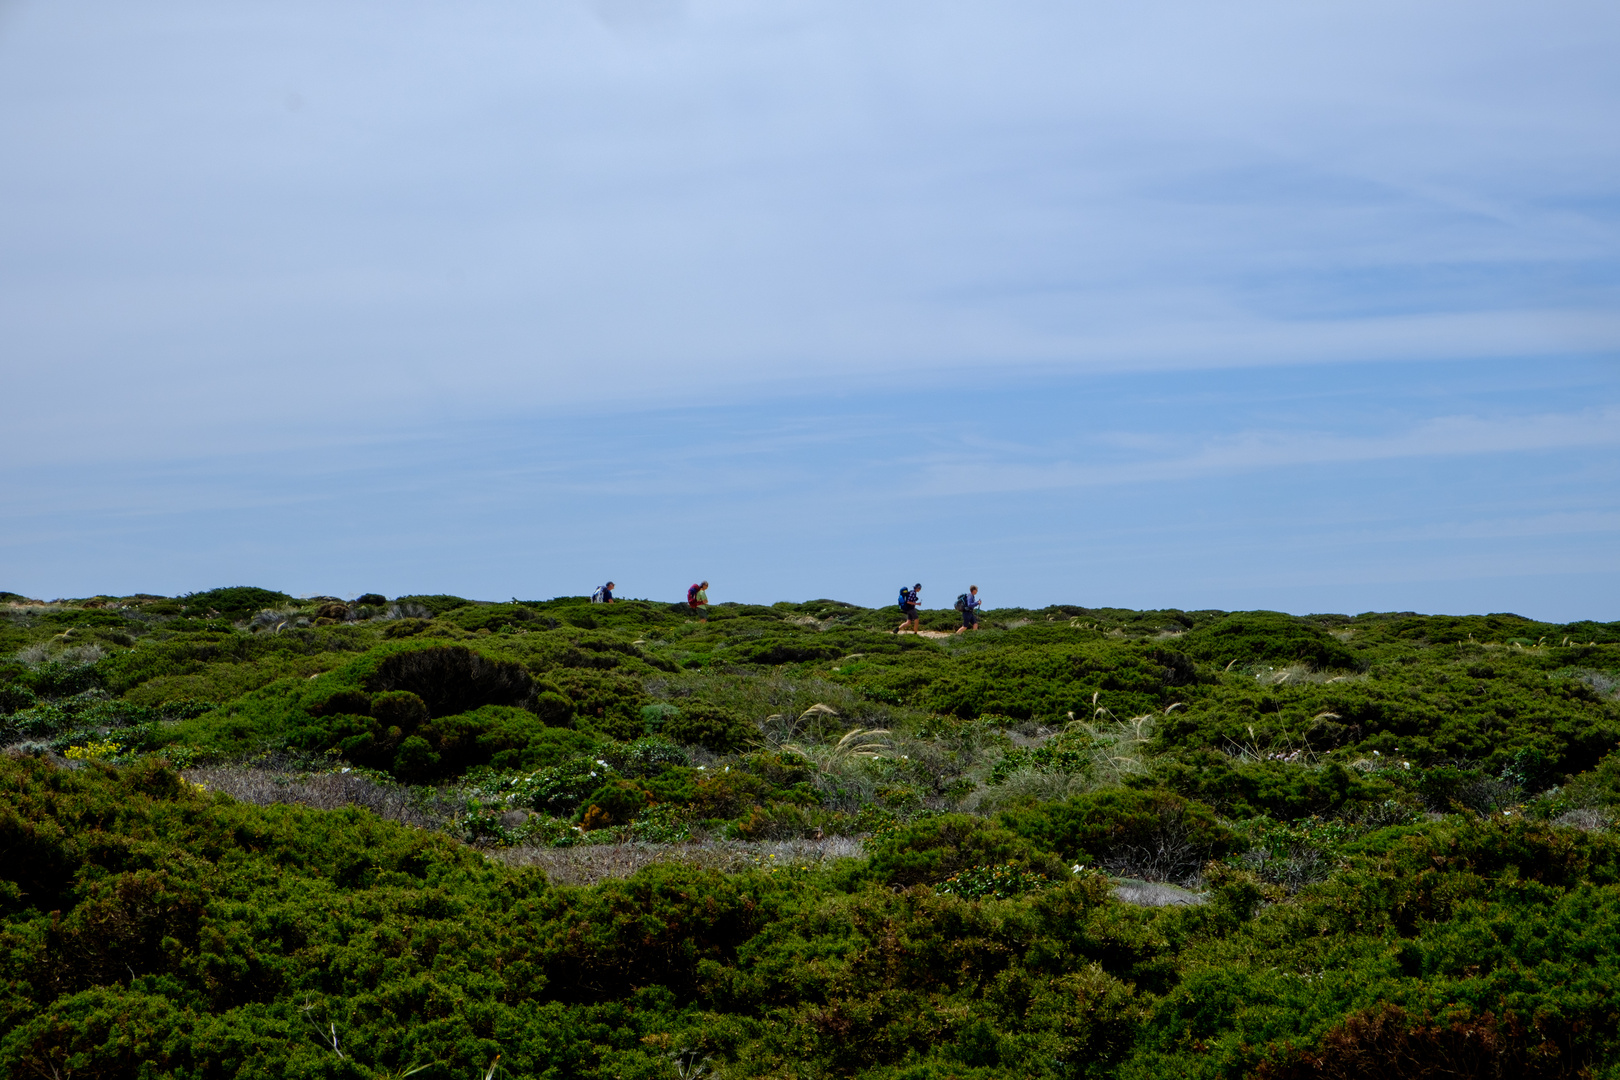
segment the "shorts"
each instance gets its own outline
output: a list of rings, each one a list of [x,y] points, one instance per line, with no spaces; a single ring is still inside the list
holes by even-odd
[[[975,609],[964,609],[962,612],[962,622],[964,627],[971,627],[978,623],[979,617]]]
[[[914,606],[904,605],[900,609],[904,619],[910,621],[917,619],[917,611]]]

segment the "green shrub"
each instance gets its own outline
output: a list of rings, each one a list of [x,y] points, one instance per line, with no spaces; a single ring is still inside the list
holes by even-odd
[[[1056,878],[1064,866],[1050,855],[1051,848],[1039,849],[1027,839],[985,819],[964,815],[939,815],[897,827],[867,842],[870,853],[868,872],[878,881],[901,887],[938,883],[964,870],[981,865],[1018,865],[1030,871]]]
[[[820,642],[810,639],[775,638],[753,641],[734,646],[727,650],[727,658],[739,663],[766,665],[775,665],[836,659],[846,652],[837,642]]]
[[[1266,815],[1282,820],[1355,812],[1401,795],[1402,789],[1377,775],[1347,768],[1332,760],[1317,768],[1283,761],[1242,761],[1212,750],[1195,750],[1155,761],[1150,782],[1196,801],[1202,802],[1233,818]]]
[[[690,767],[691,761],[685,750],[669,740],[655,737],[641,738],[629,744],[619,744],[605,751],[606,755],[616,768],[627,776],[639,778],[657,775],[672,767]]]
[[[1224,667],[1233,664],[1305,664],[1318,669],[1355,670],[1360,666],[1354,654],[1325,631],[1306,620],[1276,612],[1257,611],[1231,614],[1186,633],[1177,645],[1186,655]]]
[[[565,669],[549,671],[545,677],[574,704],[573,724],[622,741],[630,741],[642,735],[645,730],[640,711],[647,700],[645,691],[638,680],[611,672]]]
[[[663,737],[681,744],[701,746],[718,753],[730,752],[740,748],[759,736],[757,729],[741,716],[721,708],[694,703],[682,706],[677,713],[666,718],[659,730]]]
[[[1167,702],[1166,666],[1156,659],[1161,650],[1090,642],[1070,644],[983,646],[953,662],[917,656],[886,670],[880,680],[869,674],[862,681],[895,687],[903,699],[931,711],[969,719],[990,714],[1061,724],[1071,719],[1091,719],[1098,703],[1120,718],[1156,711]]]
[[[799,753],[758,751],[747,755],[739,761],[739,766],[780,788],[790,788],[816,780],[816,770],[810,761]]]
[[[310,716],[320,717],[336,715],[372,715],[372,695],[353,688],[345,688],[320,697],[304,706]]]
[[[770,784],[753,774],[727,767],[714,770],[700,769],[697,776],[688,778],[690,794],[686,796],[695,817],[701,820],[730,819],[745,813],[748,808],[768,798],[772,790]]]
[[[427,782],[441,774],[442,757],[429,742],[419,735],[411,735],[398,742],[398,749],[390,766],[390,771],[396,776],[409,782]]]
[[[23,709],[31,708],[38,704],[38,697],[29,687],[13,682],[0,684],[0,715],[8,715]]]
[[[422,634],[433,626],[428,620],[417,618],[400,618],[389,622],[382,630],[382,636],[386,639],[402,639]]]
[[[608,827],[629,824],[652,803],[653,796],[646,786],[637,781],[616,777],[604,783],[584,798],[579,816],[588,829]]]
[[[1207,807],[1163,790],[1114,789],[1087,793],[1062,802],[1005,811],[998,819],[1009,831],[1044,850],[1058,853],[1066,863],[1100,864],[1121,875],[1174,881],[1195,876],[1206,862],[1232,852],[1238,840]]]
[[[450,716],[430,717],[423,701],[408,691],[387,691],[373,697],[370,716],[343,714],[301,720],[285,736],[288,746],[315,754],[335,750],[354,764],[385,771],[411,783],[430,783],[452,778],[470,769],[485,766],[508,769],[534,767],[595,744],[589,735],[548,727],[529,711],[509,706],[489,706]]]
[[[217,612],[220,617],[234,621],[244,620],[262,610],[288,605],[294,602],[292,597],[284,593],[255,587],[237,586],[187,594],[179,598],[183,611],[192,614]]]
[[[667,720],[680,714],[680,709],[674,704],[667,702],[654,702],[642,707],[640,713],[645,730],[650,735],[656,735],[660,733],[663,725]]]
[[[1016,864],[974,866],[958,871],[934,886],[938,894],[959,896],[968,899],[994,898],[1006,899],[1048,887],[1053,883],[1044,875]]]
[[[384,726],[396,726],[408,730],[414,730],[429,719],[428,705],[417,694],[406,690],[391,690],[379,693],[373,697],[370,703],[370,715]]]
[[[1005,753],[992,769],[988,780],[992,785],[1002,783],[1013,772],[1027,769],[1045,773],[1064,773],[1079,776],[1091,776],[1095,773],[1093,740],[1085,734],[1065,734],[1036,748],[1014,748]]]
[[[567,727],[573,722],[575,707],[573,701],[555,689],[539,689],[531,705],[531,710],[545,725],[553,727]]]
[[[472,602],[456,596],[438,594],[434,595],[412,595],[398,597],[394,602],[404,608],[408,606],[425,609],[431,616],[436,617],[469,605]]]
[[[124,630],[130,626],[130,620],[123,613],[99,609],[70,608],[49,612],[42,617],[42,622],[52,626],[64,627],[103,628],[115,630]]]
[[[20,681],[38,696],[55,697],[75,695],[97,688],[101,682],[99,672],[90,665],[69,664],[58,661],[49,661],[28,672]]]
[[[139,704],[162,706],[177,700],[203,700],[228,701],[286,677],[308,678],[352,659],[352,655],[324,653],[308,654],[286,652],[264,656],[247,662],[218,661],[186,664],[187,672],[150,677],[122,694],[126,699]],[[115,684],[109,679],[109,689],[113,689]]]
[[[431,715],[436,717],[465,712],[486,705],[521,705],[534,694],[534,682],[521,664],[487,658],[464,646],[445,645],[420,648],[394,653],[380,663],[365,682],[367,691],[409,691],[421,698]]]
[[[572,815],[582,804],[587,796],[601,787],[608,780],[617,778],[617,771],[604,759],[575,758],[520,776],[512,777],[482,786],[481,790],[499,795],[508,805],[528,808],[555,816]]]
[[[460,607],[443,616],[444,622],[468,631],[490,630],[496,631],[531,623],[538,617],[533,609],[518,604],[473,604]]]

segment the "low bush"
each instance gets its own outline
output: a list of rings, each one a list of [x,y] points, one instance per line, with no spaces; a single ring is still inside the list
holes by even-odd
[[[473,602],[456,596],[436,594],[434,595],[412,595],[398,597],[394,602],[403,608],[409,606],[423,609],[427,613],[427,617],[436,617],[467,606]]]
[[[873,879],[895,886],[933,885],[969,868],[984,865],[1016,865],[1027,871],[1057,878],[1064,870],[1063,864],[1051,854],[1053,847],[1040,848],[1029,839],[985,819],[964,815],[940,815],[896,827],[869,840],[869,873]]]
[[[647,702],[646,692],[638,680],[611,672],[566,669],[549,671],[545,678],[573,703],[573,724],[604,736],[622,741],[630,741],[644,735],[646,728],[640,711]]]
[[[742,717],[722,708],[697,704],[683,705],[677,712],[666,717],[659,729],[660,735],[677,743],[700,746],[719,753],[734,752],[759,737],[757,728]]]
[[[1321,670],[1355,671],[1360,666],[1355,655],[1323,629],[1307,620],[1275,612],[1257,611],[1230,614],[1192,630],[1178,641],[1177,647],[1189,657],[1210,662],[1218,666],[1299,663]]]
[[[245,620],[261,610],[287,605],[294,602],[292,597],[282,592],[254,587],[239,586],[213,589],[189,594],[179,598],[184,612],[198,614],[214,614],[232,621]]]
[[[603,783],[583,799],[579,817],[587,830],[629,824],[653,802],[653,794],[642,782],[624,778],[614,778]]]
[[[1048,887],[1054,883],[1044,875],[1015,864],[972,866],[956,872],[935,886],[935,891],[942,895],[951,895],[971,899],[993,898],[1006,899]]]
[[[372,692],[409,690],[425,702],[430,715],[437,717],[465,712],[486,705],[522,705],[535,693],[533,681],[521,664],[487,658],[464,646],[446,645],[413,649],[394,653],[382,661],[365,681],[365,688]]]
[[[1088,793],[1060,802],[1002,812],[998,820],[1009,832],[1047,851],[1056,852],[1066,863],[1097,864],[1123,876],[1172,881],[1195,879],[1205,863],[1232,852],[1238,838],[1215,818],[1208,807],[1163,790],[1114,789]]]
[[[1243,818],[1265,815],[1284,820],[1320,815],[1353,814],[1402,795],[1404,789],[1377,774],[1347,768],[1333,760],[1316,767],[1277,760],[1246,761],[1212,750],[1196,750],[1157,760],[1145,782],[1170,789],[1184,797],[1210,805],[1230,817]]]

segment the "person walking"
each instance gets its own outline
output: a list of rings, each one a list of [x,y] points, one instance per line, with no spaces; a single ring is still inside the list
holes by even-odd
[[[913,633],[920,632],[918,605],[920,604],[920,594],[921,584],[917,583],[909,590],[902,587],[899,594],[898,604],[903,615],[903,619],[895,633],[903,632],[909,626]]]
[[[615,602],[612,590],[616,587],[614,582],[610,581],[598,588],[592,596],[592,602],[610,604]]]
[[[967,630],[977,630],[980,622],[978,610],[982,605],[982,600],[978,594],[978,587],[973,584],[967,594],[963,594],[959,599],[959,609],[962,615],[962,625],[954,632],[958,634]]]
[[[699,621],[706,622],[707,618],[706,607],[709,603],[706,591],[709,586],[707,580],[689,587],[687,599],[690,610],[699,617]]]

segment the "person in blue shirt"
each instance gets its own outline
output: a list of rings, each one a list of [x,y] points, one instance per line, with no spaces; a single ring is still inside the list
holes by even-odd
[[[969,630],[977,630],[980,621],[977,609],[982,606],[982,600],[978,595],[978,586],[972,585],[961,611],[963,625],[954,632],[959,633]]]
[[[920,602],[920,595],[921,584],[917,583],[909,590],[902,590],[899,599],[899,605],[904,618],[895,632],[900,633],[909,627],[914,633],[920,631],[918,606]]]

